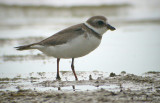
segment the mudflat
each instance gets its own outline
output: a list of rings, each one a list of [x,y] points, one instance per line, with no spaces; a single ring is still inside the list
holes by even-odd
[[[65,79],[64,77],[61,81],[53,80],[51,79],[54,79],[46,76],[50,74],[48,73],[38,73],[36,77],[33,73],[28,74],[28,77],[24,78],[23,76],[17,76],[13,78],[0,78],[0,99],[2,103],[6,103],[10,102],[15,103],[37,102],[56,103],[100,103],[108,102],[119,103],[137,103],[141,102],[150,103],[158,103],[160,100],[160,72],[149,72],[145,73],[141,76],[138,76],[133,74],[129,74],[125,72],[124,71],[117,75],[113,73],[110,73],[107,77],[105,73],[97,71],[89,72],[79,72],[77,73],[81,80],[77,81],[71,80],[69,78],[72,78],[71,73],[71,72],[66,71],[62,71],[60,75],[64,75]],[[68,80],[65,76],[69,77]],[[53,74],[54,76],[54,73],[50,73]],[[85,76],[87,75],[88,77]]]

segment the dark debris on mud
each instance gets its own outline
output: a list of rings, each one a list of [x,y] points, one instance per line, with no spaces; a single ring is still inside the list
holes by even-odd
[[[108,102],[119,103],[143,103],[141,102],[150,103],[158,103],[160,99],[160,94],[158,93],[153,93],[147,94],[140,91],[132,91],[114,92],[108,91],[104,89],[100,89],[100,90],[93,91],[89,91],[69,92],[58,92],[54,91],[48,92],[39,92],[28,90],[24,91],[12,92],[0,92],[0,94],[1,102],[5,102],[20,103],[35,102],[35,103],[39,102],[52,103],[104,103]]]

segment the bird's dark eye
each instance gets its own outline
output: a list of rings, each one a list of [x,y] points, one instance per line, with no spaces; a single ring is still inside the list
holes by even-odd
[[[97,21],[98,25],[103,25],[105,23],[102,21],[98,21],[98,23]]]

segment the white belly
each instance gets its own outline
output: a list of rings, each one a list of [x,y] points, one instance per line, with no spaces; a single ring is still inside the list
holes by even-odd
[[[44,53],[49,56],[52,56],[56,58],[75,58],[80,57],[86,55],[98,47],[101,41],[101,40],[94,36],[92,36],[85,38],[84,35],[80,35],[80,36],[64,44],[55,46],[49,46],[45,47],[43,46],[42,48],[42,46],[38,48],[36,49],[38,49]]]

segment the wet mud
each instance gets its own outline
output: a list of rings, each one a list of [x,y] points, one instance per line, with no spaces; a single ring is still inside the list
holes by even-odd
[[[25,77],[19,75],[13,78],[0,78],[0,94],[1,102],[5,103],[12,102],[18,103],[33,102],[37,103],[38,102],[44,102],[49,103],[47,102],[58,103],[104,103],[108,102],[119,103],[138,103],[142,102],[149,103],[158,103],[160,100],[160,72],[149,72],[145,73],[141,76],[138,76],[133,74],[129,74],[123,71],[121,74],[117,75],[111,75],[111,72],[107,77],[105,73],[97,71],[89,72],[78,72],[78,75],[80,79],[79,81],[70,80],[65,77],[69,76],[72,78],[71,76],[71,72],[65,71],[61,71],[61,75],[63,75],[62,79],[61,81],[55,80],[54,75],[55,77],[55,73],[51,73],[52,77],[47,74],[49,73],[41,72],[37,73],[36,75],[33,73],[28,74],[28,77],[23,78]]]

